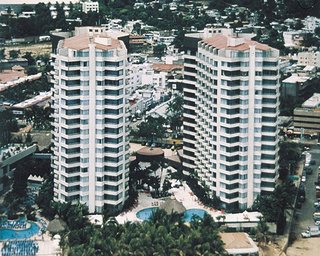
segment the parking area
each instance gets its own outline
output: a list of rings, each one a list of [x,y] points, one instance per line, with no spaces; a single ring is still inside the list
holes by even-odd
[[[315,224],[313,217],[314,209],[314,202],[316,199],[316,187],[314,183],[317,179],[319,173],[318,169],[320,162],[320,147],[316,145],[310,147],[311,159],[316,161],[315,165],[309,165],[312,169],[312,174],[307,174],[306,177],[305,186],[304,184],[306,198],[304,203],[302,204],[301,209],[297,209],[296,212],[295,221],[293,230],[293,237],[296,238],[292,244],[288,247],[287,252],[287,256],[301,256],[299,255],[308,256],[315,256],[320,255],[320,237],[304,238],[301,237],[301,232],[306,231],[308,226],[314,226]]]

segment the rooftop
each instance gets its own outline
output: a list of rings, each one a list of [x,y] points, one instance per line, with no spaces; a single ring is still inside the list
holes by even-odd
[[[51,91],[47,92],[41,93],[40,94],[30,99],[28,99],[22,102],[18,103],[12,106],[15,108],[20,108],[22,109],[27,108],[31,106],[35,105],[39,103],[50,99],[52,94],[52,92]]]
[[[86,49],[88,48],[90,43],[91,43],[95,44],[97,49],[104,50],[108,50],[117,48],[121,48],[121,44],[119,40],[115,39],[112,38],[105,35],[96,35],[92,36],[84,34],[80,34],[80,35],[65,39],[63,43],[63,47],[66,48],[70,48],[76,50],[81,50]]]
[[[256,47],[256,49],[266,51],[272,48],[267,45],[263,44],[251,40],[247,38],[238,37],[222,35],[223,34],[218,34],[201,41],[212,46],[216,48],[221,49],[233,50],[242,51],[249,50],[251,45]]]
[[[287,78],[282,81],[284,83],[303,83],[309,80],[310,79],[309,77],[294,75],[291,76]]]
[[[248,234],[241,232],[235,232],[233,233],[220,233],[221,238],[224,243],[224,247],[228,253],[229,254],[252,253],[259,252],[258,248],[254,242],[249,236]]]
[[[302,107],[309,108],[316,108],[320,106],[320,93],[314,93],[312,97],[311,97],[302,104]]]
[[[11,81],[16,80],[22,77],[24,77],[27,75],[22,71],[8,70],[4,70],[6,71],[0,72],[0,84],[4,84]]]
[[[175,70],[181,70],[183,69],[183,65],[173,64],[167,64],[155,63],[157,64],[153,64],[153,68],[155,71],[162,72],[160,71],[167,72],[171,72]]]
[[[145,156],[160,156],[164,155],[164,151],[160,148],[145,147],[137,151],[137,154]]]

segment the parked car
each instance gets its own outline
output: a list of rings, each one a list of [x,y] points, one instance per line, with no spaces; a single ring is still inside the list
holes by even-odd
[[[301,209],[302,205],[303,204],[299,201],[296,202],[296,207],[297,209]]]
[[[319,199],[314,202],[314,206],[316,209],[319,205],[320,207],[320,199]]]
[[[304,170],[305,171],[307,175],[309,175],[313,173],[313,169],[310,167],[305,167]]]
[[[301,195],[300,197],[299,195],[298,201],[302,203],[305,202],[305,196]]]
[[[311,160],[310,163],[310,165],[315,165],[316,163],[316,161],[315,160]]]
[[[306,231],[301,233],[301,236],[304,238],[315,237],[320,235],[319,227],[317,226],[309,226],[307,230]]]

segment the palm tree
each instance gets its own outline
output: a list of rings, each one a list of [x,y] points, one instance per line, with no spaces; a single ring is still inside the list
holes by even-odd
[[[263,217],[259,217],[259,222],[257,228],[257,232],[256,237],[258,241],[258,242],[260,246],[260,243],[266,244],[268,242],[269,236],[269,228],[266,223],[266,222]]]

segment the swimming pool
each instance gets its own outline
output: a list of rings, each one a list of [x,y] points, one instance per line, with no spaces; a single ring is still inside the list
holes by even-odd
[[[200,218],[201,219],[203,219],[204,215],[208,212],[207,211],[200,209],[189,209],[184,212],[184,214],[183,219],[187,222],[191,222],[193,216],[196,216]]]
[[[142,220],[149,220],[151,217],[153,212],[157,209],[159,208],[157,207],[149,207],[151,208],[147,208],[143,209],[136,213],[137,218],[138,218]]]
[[[200,209],[188,209],[190,210],[186,210],[183,215],[183,220],[187,222],[191,222],[193,216],[198,216],[201,220],[207,212],[207,211]],[[152,214],[158,207],[149,207],[151,208],[146,208],[139,211],[138,211],[136,215],[139,219],[144,220],[148,220],[151,218]]]
[[[30,223],[30,227],[26,229],[22,230],[4,229],[0,229],[0,240],[9,240],[22,239],[26,239],[31,237],[39,232],[39,227],[36,223],[32,222],[27,222]]]

